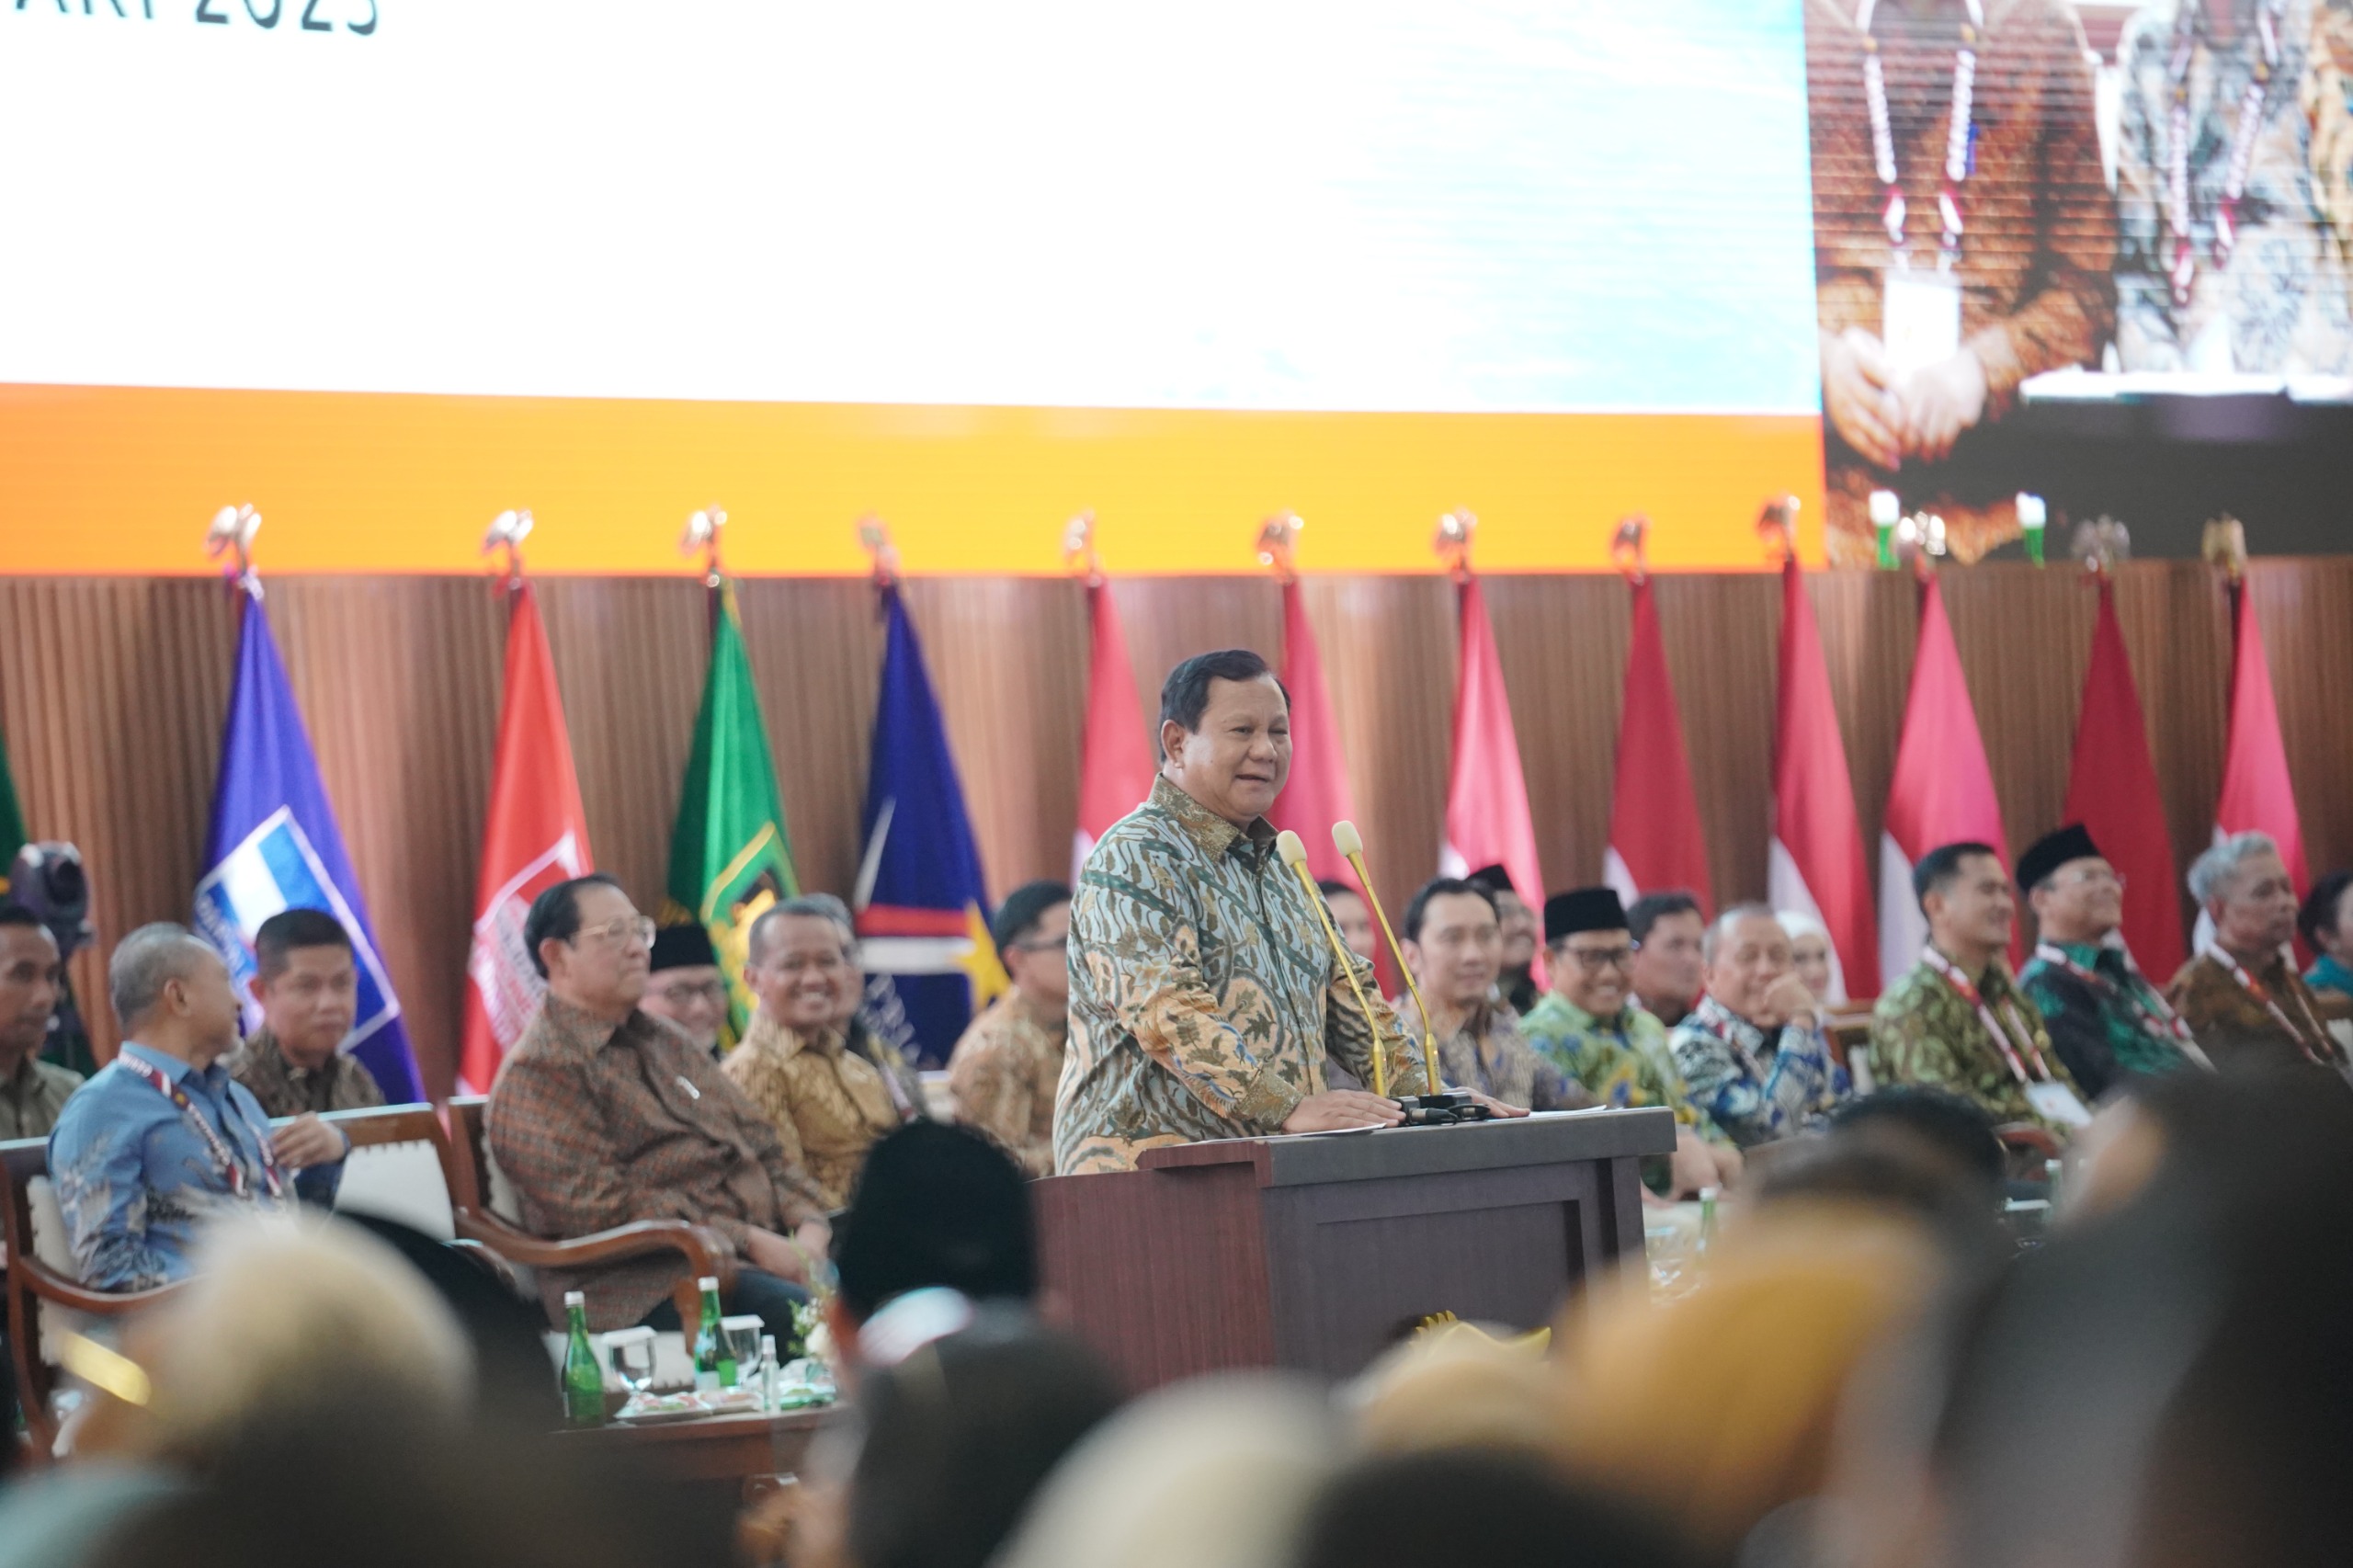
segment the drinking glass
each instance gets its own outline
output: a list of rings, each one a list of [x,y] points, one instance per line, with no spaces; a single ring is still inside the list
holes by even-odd
[[[603,1336],[608,1363],[613,1372],[629,1392],[624,1408],[637,1403],[654,1379],[655,1360],[655,1333],[652,1328],[631,1327],[609,1332]]]
[[[759,1340],[764,1331],[764,1321],[754,1314],[723,1317],[720,1325],[723,1359],[732,1360],[736,1368],[738,1386],[750,1386],[760,1362]]]

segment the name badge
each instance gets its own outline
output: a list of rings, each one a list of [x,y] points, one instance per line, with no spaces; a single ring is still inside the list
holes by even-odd
[[[1961,290],[1958,278],[1950,273],[1893,267],[1884,273],[1882,342],[1891,369],[1899,379],[1952,358],[1961,348]]]
[[[2092,1119],[2089,1112],[2071,1088],[2063,1084],[2052,1081],[2029,1083],[2027,1086],[2028,1097],[2037,1112],[2048,1120],[2072,1128],[2081,1128],[2089,1124]]]

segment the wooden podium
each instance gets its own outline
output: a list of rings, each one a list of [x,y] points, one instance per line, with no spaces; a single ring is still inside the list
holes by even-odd
[[[1415,1321],[1438,1312],[1529,1328],[1548,1323],[1574,1283],[1643,1250],[1641,1157],[1671,1153],[1676,1134],[1669,1110],[1590,1110],[1456,1126],[1211,1142],[1149,1150],[1134,1171],[1050,1177],[1033,1185],[1047,1287],[1070,1307],[1075,1326],[1136,1391],[1211,1370],[1279,1365],[1336,1377],[1355,1373]]]

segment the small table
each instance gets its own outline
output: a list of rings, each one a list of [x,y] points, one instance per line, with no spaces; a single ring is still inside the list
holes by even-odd
[[[676,1481],[733,1481],[745,1485],[769,1477],[799,1473],[814,1434],[845,1408],[839,1404],[775,1413],[740,1412],[643,1425],[615,1422],[595,1428],[567,1429],[562,1434],[568,1441],[628,1451]]]

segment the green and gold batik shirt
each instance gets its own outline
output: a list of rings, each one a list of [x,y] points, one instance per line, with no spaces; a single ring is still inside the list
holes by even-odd
[[[1063,1174],[1129,1169],[1144,1149],[1180,1142],[1276,1133],[1302,1098],[1323,1091],[1325,1052],[1369,1083],[1375,1028],[1384,1044],[1392,1092],[1422,1092],[1419,1065],[1400,1049],[1400,1030],[1364,959],[1352,960],[1374,1017],[1360,1010],[1300,880],[1275,852],[1276,832],[1262,818],[1238,829],[1161,778],[1148,801],[1106,833],[1086,862],[1071,909],[1069,1035],[1054,1118],[1055,1169]]]

